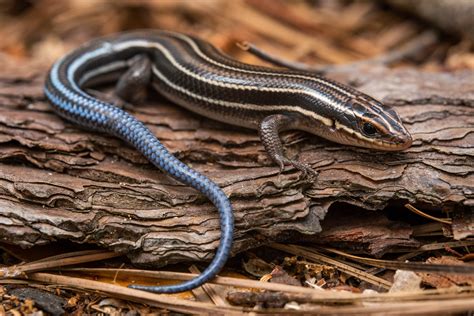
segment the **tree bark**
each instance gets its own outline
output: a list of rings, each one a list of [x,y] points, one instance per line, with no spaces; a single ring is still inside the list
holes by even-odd
[[[298,171],[289,167],[281,174],[265,153],[256,133],[215,122],[186,111],[155,95],[145,105],[136,107],[133,114],[146,123],[171,152],[188,164],[217,182],[230,197],[236,218],[234,253],[280,238],[292,238],[292,231],[311,236],[321,231],[320,221],[333,203],[342,202],[358,206],[368,210],[381,210],[390,203],[408,202],[435,209],[468,209],[474,205],[474,72],[442,73],[423,73],[412,70],[391,70],[383,68],[365,67],[353,72],[336,72],[329,76],[356,86],[361,90],[395,107],[415,139],[413,146],[404,152],[388,153],[339,145],[302,132],[290,132],[283,135],[288,154],[312,165],[320,174],[313,184],[300,178]],[[78,128],[55,115],[43,96],[42,87],[46,69],[31,70],[27,67],[3,67],[0,71],[0,234],[4,242],[27,247],[65,239],[81,243],[93,243],[127,254],[134,262],[156,264],[212,258],[220,236],[218,214],[212,205],[196,191],[179,183],[149,164],[137,151],[116,138]],[[404,232],[404,238],[410,242],[409,233]]]

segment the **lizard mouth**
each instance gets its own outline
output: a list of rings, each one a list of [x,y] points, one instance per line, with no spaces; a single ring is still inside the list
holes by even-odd
[[[374,141],[363,145],[365,147],[388,151],[399,151],[404,150],[408,148],[412,145],[412,138],[410,134],[406,134],[402,135],[398,135],[392,137],[387,140],[383,139],[374,139]]]
[[[407,149],[411,146],[413,141],[411,136],[408,132],[397,135],[392,136],[385,139],[381,138],[368,138],[356,132],[342,129],[338,131],[338,135],[333,139],[337,142],[358,147],[369,148],[377,150],[388,151],[399,151]]]

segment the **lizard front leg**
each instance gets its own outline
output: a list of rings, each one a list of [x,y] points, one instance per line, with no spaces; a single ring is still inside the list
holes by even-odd
[[[291,165],[293,166],[302,172],[303,178],[308,176],[315,177],[318,173],[308,165],[295,160],[290,159],[285,156],[283,146],[278,132],[291,129],[298,125],[299,119],[296,115],[288,114],[275,114],[265,117],[261,122],[259,128],[259,135],[262,142],[267,153],[274,162],[278,164],[281,173],[286,165]]]

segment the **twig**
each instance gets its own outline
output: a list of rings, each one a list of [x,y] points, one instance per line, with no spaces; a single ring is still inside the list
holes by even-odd
[[[365,258],[349,254],[335,249],[329,248],[320,248],[322,249],[354,260],[363,263],[379,267],[390,269],[401,269],[411,271],[442,273],[469,274],[474,274],[474,266],[462,263],[461,260],[459,265],[455,265],[433,264],[418,262],[403,262],[377,259]],[[291,246],[294,247],[301,248],[307,251],[311,251],[313,250],[304,247],[296,246]]]
[[[472,295],[473,287],[461,288],[380,294],[356,294],[347,292],[343,293],[330,291],[318,291],[312,290],[316,295],[312,297],[294,297],[302,302],[314,299],[320,305],[309,305],[302,309],[295,310],[289,309],[270,309],[258,310],[232,306],[217,306],[207,303],[196,302],[177,298],[167,295],[159,295],[101,282],[66,276],[43,273],[34,273],[28,276],[32,280],[47,283],[102,292],[115,297],[184,313],[199,314],[211,314],[240,315],[245,312],[270,315],[278,314],[307,314],[311,312],[316,312],[320,315],[385,313],[383,315],[399,314],[400,310],[408,311],[412,314],[424,314],[436,312],[457,312],[469,310],[474,305],[474,299]],[[353,302],[360,301],[375,301],[379,304],[347,306],[321,306],[321,304],[328,304],[332,302],[320,294],[329,294],[334,297],[343,294],[354,298]],[[407,301],[399,301],[401,296]]]
[[[405,207],[414,213],[415,213],[426,218],[442,223],[450,225],[452,224],[452,220],[450,219],[442,219],[432,216],[421,211],[416,208],[410,204],[405,204]]]
[[[423,300],[429,297],[449,297],[463,293],[474,293],[474,286],[462,286],[454,288],[448,288],[421,290],[392,293],[386,293],[362,294],[343,291],[338,291],[316,290],[311,288],[275,283],[271,283],[245,279],[229,277],[217,277],[209,281],[209,283],[242,288],[249,288],[272,291],[281,292],[288,294],[304,295],[313,302],[328,303],[347,303],[365,301],[377,302],[391,300],[397,301],[404,300]],[[132,269],[120,269],[120,279],[127,280],[134,278],[149,278],[153,283],[157,279],[172,279],[177,281],[188,280],[198,275],[196,274],[166,271],[155,271]],[[118,269],[110,268],[68,268],[60,270],[62,274],[67,273],[85,274],[94,279],[98,275],[112,278],[116,273]]]
[[[333,66],[311,66],[304,63],[297,62],[284,59],[275,55],[273,55],[263,50],[250,42],[245,41],[243,42],[237,42],[236,45],[241,49],[259,58],[264,61],[268,62],[274,65],[291,69],[296,70],[307,71],[312,72],[318,74],[322,74],[329,70]]]
[[[122,254],[106,251],[97,251],[82,251],[69,253],[42,259],[24,264],[16,265],[0,269],[0,277],[7,278],[16,277],[25,273],[27,273],[65,266],[108,259],[120,256]]]
[[[364,65],[376,64],[383,65],[389,65],[406,58],[412,57],[429,46],[435,43],[437,39],[437,35],[432,31],[425,31],[425,32],[403,45],[398,49],[376,57],[343,65],[339,65],[311,66],[303,63],[286,60],[280,57],[271,54],[265,51],[251,43],[243,41],[245,42],[236,43],[238,47],[261,59],[261,60],[269,62],[277,66],[285,67],[290,69],[304,71],[312,72],[317,74],[321,74],[332,71],[336,71],[349,70]]]
[[[28,276],[29,279],[47,283],[65,285],[71,287],[103,292],[124,299],[184,313],[196,314],[209,313],[220,313],[225,312],[226,315],[240,314],[244,311],[242,308],[230,306],[223,307],[210,304],[175,298],[168,295],[163,295],[146,292],[112,284],[67,276],[63,276],[46,273],[33,273]]]
[[[217,288],[218,286],[210,284],[203,284],[201,287],[203,290],[215,305],[220,306],[227,306],[229,305],[226,301],[224,297],[223,297],[217,292]],[[200,272],[198,268],[194,265],[192,265],[189,269],[192,273],[199,274],[200,274]]]

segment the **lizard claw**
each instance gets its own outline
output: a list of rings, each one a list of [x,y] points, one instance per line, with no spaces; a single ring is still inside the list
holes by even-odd
[[[285,166],[285,162],[282,160],[278,160],[277,163],[279,167],[279,175],[281,175],[281,174],[284,170]]]
[[[301,172],[301,177],[310,181],[314,181],[317,177],[318,176],[318,172],[313,169],[310,165],[293,160],[289,160],[290,164],[292,165]]]
[[[300,171],[303,179],[307,179],[311,181],[315,180],[318,174],[310,165],[303,163],[300,162],[296,160],[291,160],[285,157],[279,157],[276,161],[279,166],[280,172],[279,171],[280,175],[283,172],[285,165],[291,165]]]

